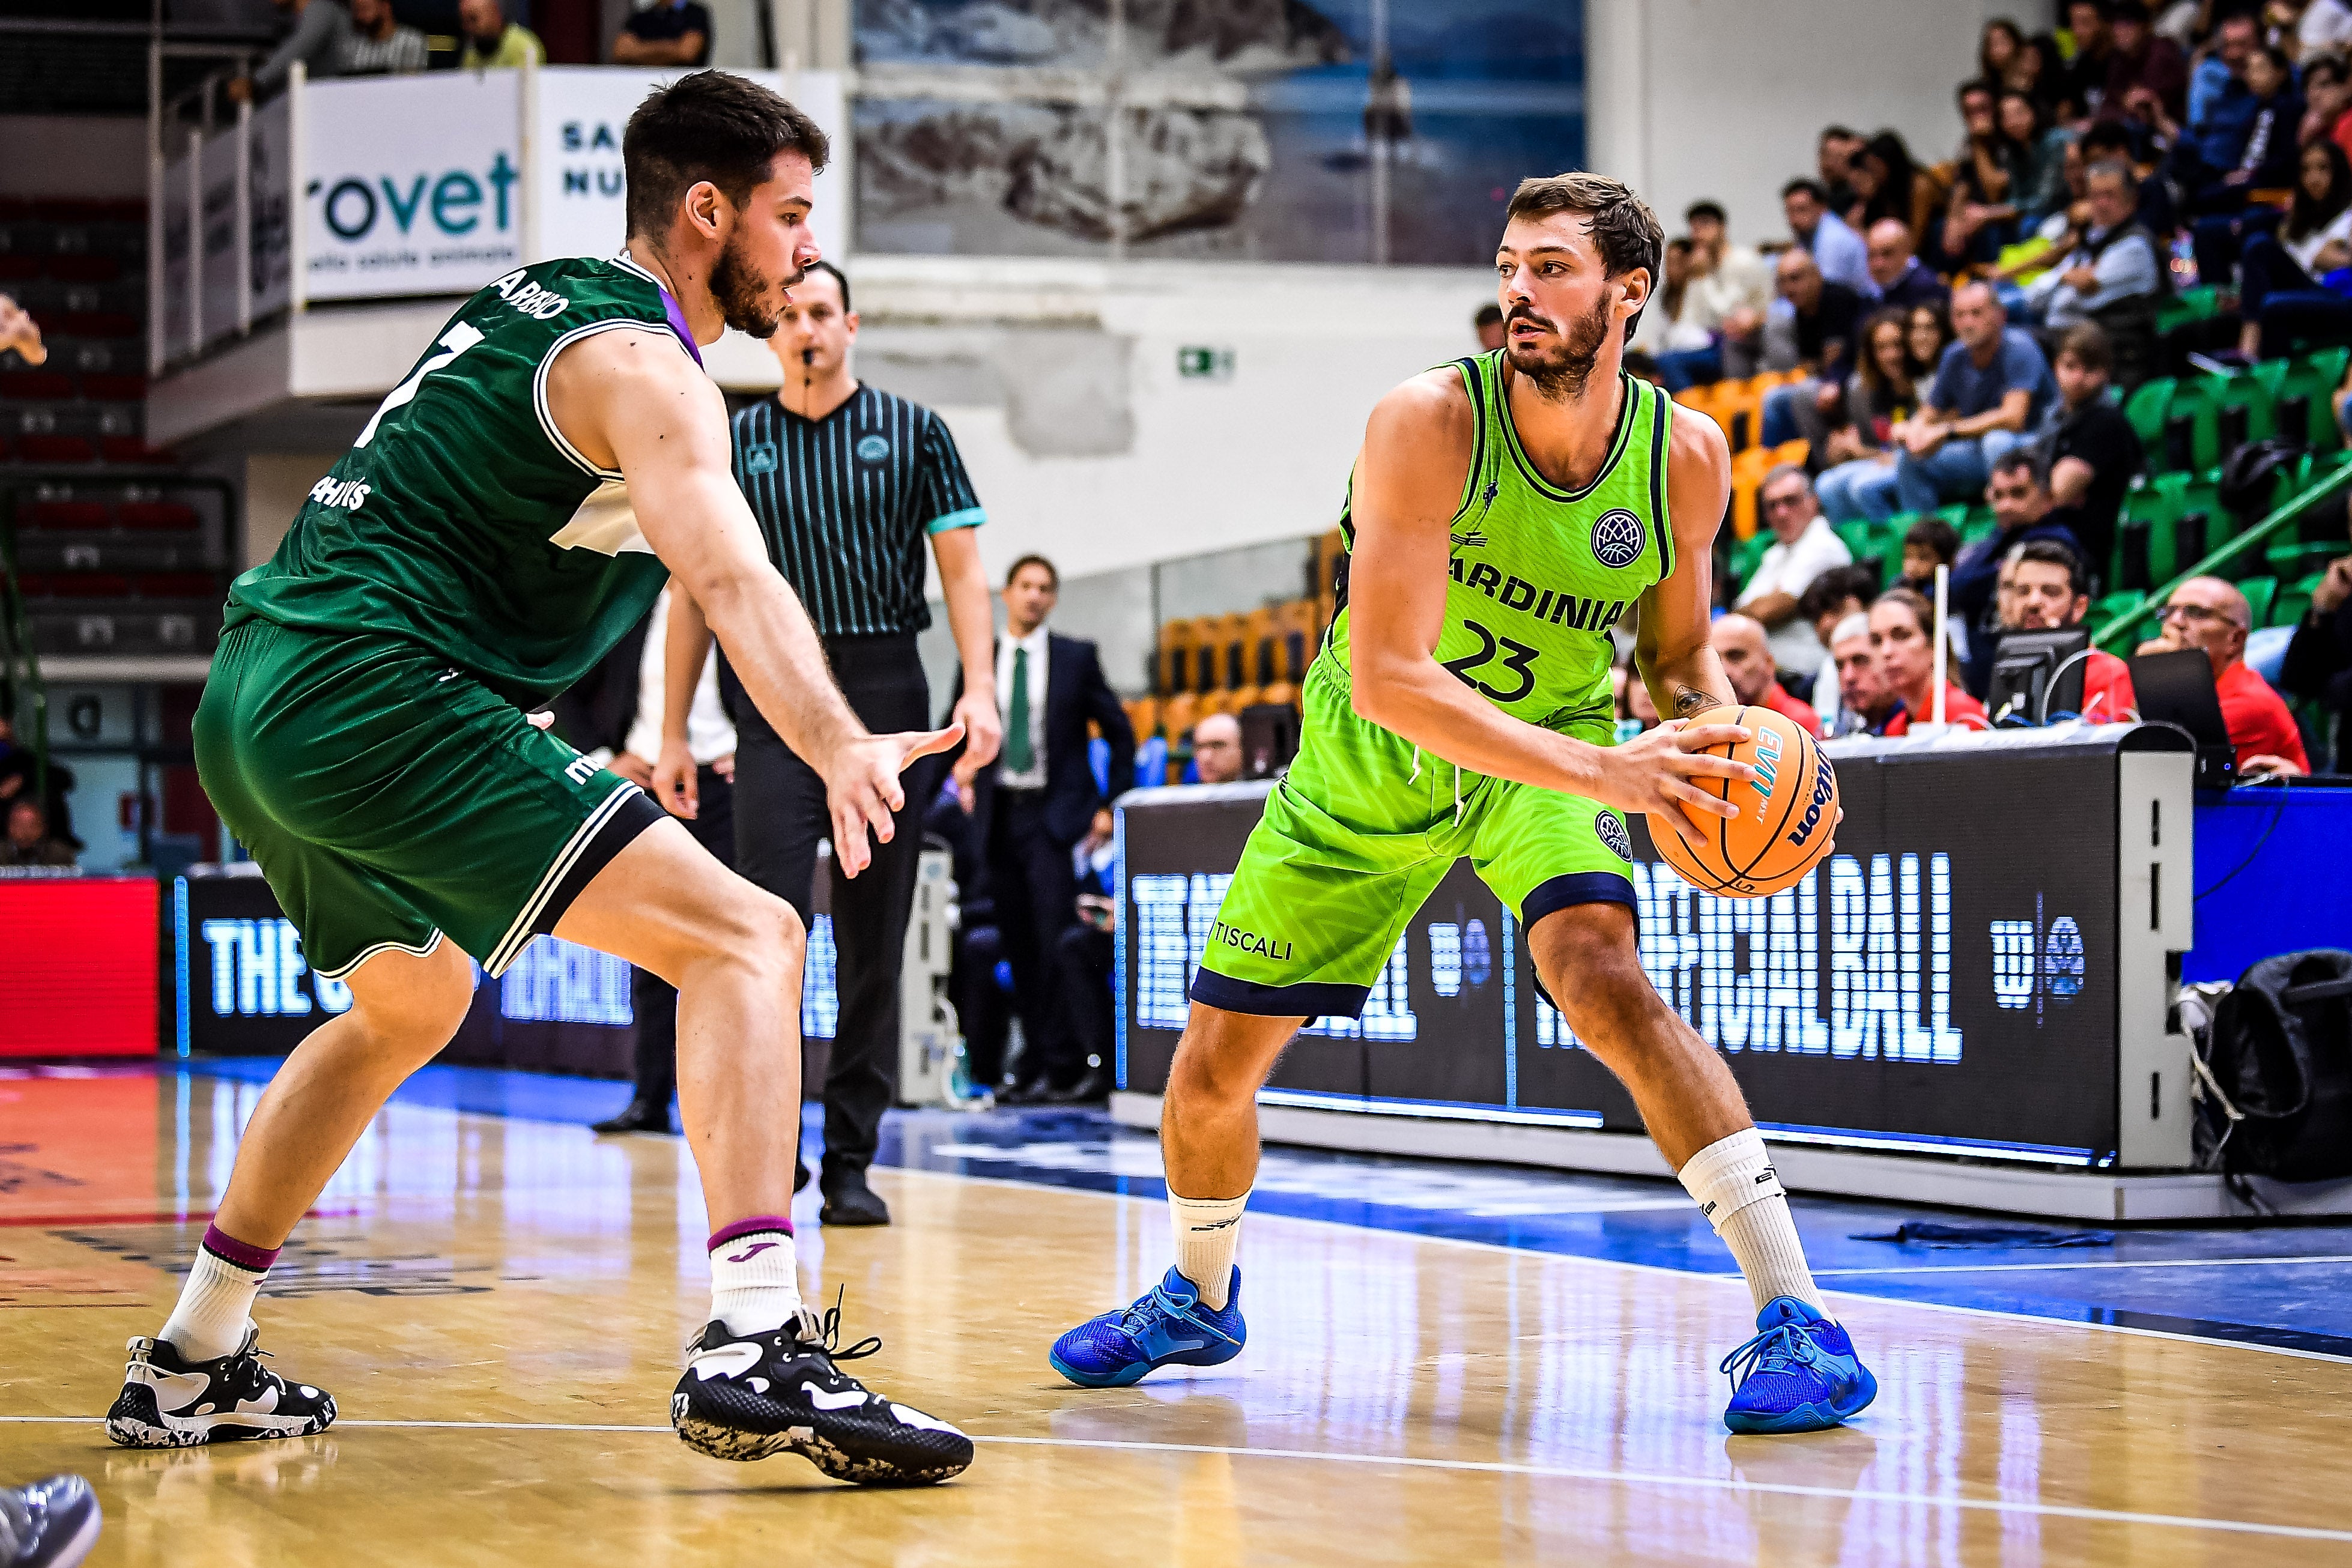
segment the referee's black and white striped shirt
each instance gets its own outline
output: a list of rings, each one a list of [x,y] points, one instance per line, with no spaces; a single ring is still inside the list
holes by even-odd
[[[734,476],[761,526],[771,559],[792,585],[822,636],[912,634],[931,623],[925,592],[925,546],[928,535],[982,524],[985,519],[950,432],[936,413],[918,404],[862,384],[847,402],[821,420],[812,422],[784,410],[775,398],[764,398],[736,413],[732,423]]]

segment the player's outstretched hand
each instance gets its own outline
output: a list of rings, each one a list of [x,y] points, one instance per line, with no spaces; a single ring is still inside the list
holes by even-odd
[[[698,812],[698,771],[688,747],[682,743],[666,743],[653,768],[650,789],[656,801],[674,816],[689,821],[696,819]]]
[[[1753,732],[1741,726],[1717,725],[1692,727],[1685,720],[1672,720],[1604,753],[1609,768],[1601,800],[1626,812],[1648,815],[1654,836],[1663,825],[1678,834],[1695,852],[1706,849],[1705,831],[1690,813],[1736,818],[1740,808],[1704,788],[1697,780],[1717,779],[1746,780],[1756,777],[1753,767],[1721,756],[1706,755],[1707,748],[1748,741]]]
[[[8,296],[0,293],[0,353],[14,349],[27,365],[37,367],[45,364],[47,354],[39,327],[31,315]]]
[[[871,862],[872,852],[866,832],[870,827],[875,841],[888,842],[894,835],[894,813],[906,804],[901,771],[920,757],[944,752],[963,738],[964,728],[960,721],[941,729],[926,732],[903,732],[865,737],[837,748],[824,771],[833,825],[833,851],[845,876],[855,877]]]

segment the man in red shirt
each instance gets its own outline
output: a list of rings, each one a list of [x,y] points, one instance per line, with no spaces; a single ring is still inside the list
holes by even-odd
[[[2090,604],[2081,559],[2061,543],[2038,539],[2021,546],[2003,575],[1999,601],[2004,631],[2045,631],[2069,629],[2081,624]],[[2086,653],[2081,718],[2094,724],[2122,722],[2136,712],[2137,701],[2126,662],[2116,656],[2093,648]]]
[[[1730,612],[1716,618],[1709,638],[1735,693],[1743,704],[1764,706],[1791,718],[1817,739],[1822,736],[1822,726],[1813,707],[1790,695],[1780,682],[1763,624],[1743,613]]]
[[[1925,598],[1910,589],[1895,588],[1883,594],[1872,606],[1868,622],[1874,660],[1897,705],[1874,733],[1890,737],[1906,735],[1913,725],[1934,721],[1934,682],[1933,608]],[[1960,667],[1957,657],[1948,657],[1944,718],[1948,727],[1985,730],[1990,726],[1983,706],[1948,678]]]
[[[2198,577],[2182,583],[2168,599],[2158,636],[2142,644],[2137,653],[2148,654],[2200,648],[2208,653],[2215,671],[2217,694],[2230,738],[2237,752],[2240,779],[2310,772],[2299,729],[2282,698],[2242,658],[2252,619],[2246,599],[2232,584],[2213,577]]]

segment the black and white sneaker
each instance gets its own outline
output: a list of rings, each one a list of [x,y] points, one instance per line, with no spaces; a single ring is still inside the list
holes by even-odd
[[[245,1340],[237,1352],[208,1361],[188,1362],[167,1339],[139,1337],[130,1339],[125,1385],[105,1418],[108,1436],[120,1446],[146,1448],[183,1448],[219,1441],[302,1437],[326,1430],[338,1414],[333,1397],[317,1387],[288,1382],[261,1364],[257,1329],[248,1324]]]
[[[688,1347],[688,1367],[672,1397],[672,1422],[683,1442],[698,1452],[720,1459],[751,1461],[790,1448],[835,1479],[874,1485],[922,1485],[950,1479],[965,1469],[974,1458],[972,1441],[951,1425],[868,1390],[835,1364],[873,1354],[882,1343],[876,1336],[837,1350],[838,1304],[821,1318],[805,1308],[780,1330],[740,1337],[714,1320]]]

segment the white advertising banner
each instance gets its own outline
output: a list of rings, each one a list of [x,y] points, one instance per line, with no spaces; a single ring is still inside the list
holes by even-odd
[[[184,156],[163,165],[160,186],[163,213],[163,288],[162,339],[166,360],[187,354],[194,297],[195,226],[190,200],[191,185],[187,158]]]
[[[308,298],[468,294],[521,263],[519,72],[456,72],[318,82],[306,88],[303,212]]]
[[[291,301],[291,269],[292,162],[290,99],[282,95],[252,116],[250,285],[254,292],[252,310],[257,321],[286,308]]]
[[[201,212],[198,236],[203,281],[201,299],[203,340],[206,345],[236,332],[244,280],[238,269],[236,197],[239,131],[234,127],[211,136],[202,149],[200,169]]]
[[[627,119],[651,89],[684,73],[592,67],[549,67],[539,71],[532,140],[532,181],[537,234],[532,261],[572,256],[611,256],[625,239],[625,193],[621,144]],[[839,72],[748,71],[738,73],[782,94],[814,120],[839,150],[845,127],[844,85]],[[824,254],[838,259],[846,254],[848,194],[838,160],[817,176],[812,225]]]

